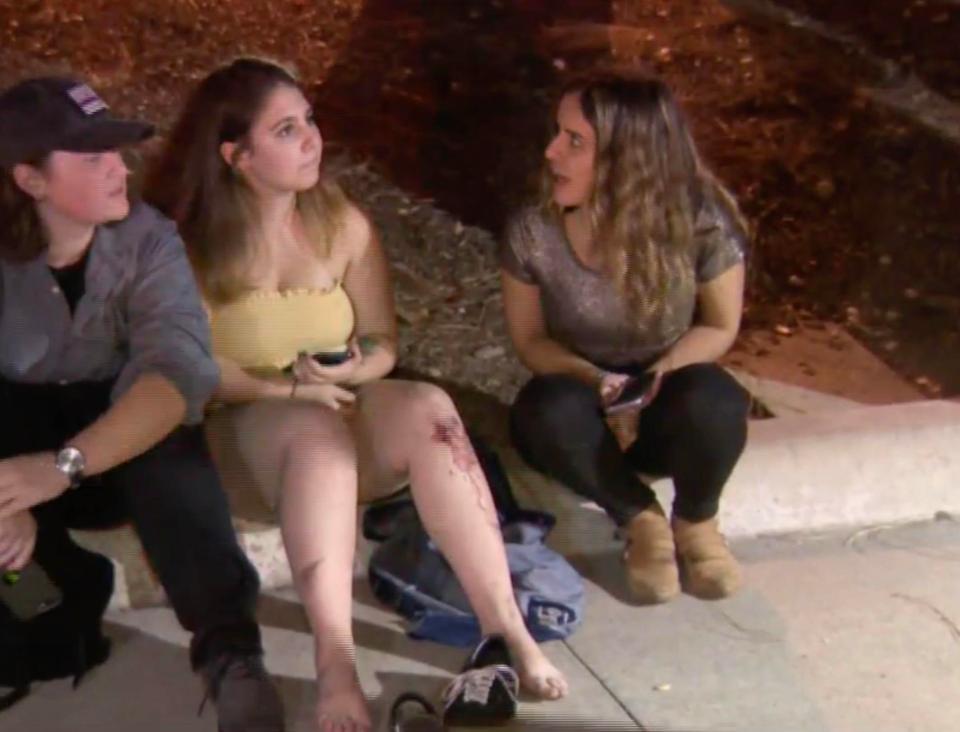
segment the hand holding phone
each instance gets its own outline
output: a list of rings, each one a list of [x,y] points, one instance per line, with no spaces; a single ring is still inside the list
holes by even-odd
[[[300,384],[322,384],[326,383],[341,384],[349,384],[353,373],[362,365],[363,357],[354,338],[348,344],[335,350],[316,352],[301,352],[291,371]]]
[[[649,371],[640,375],[629,378],[615,397],[603,406],[604,412],[608,417],[630,411],[639,411],[646,407],[653,399],[659,390],[661,379],[661,373],[654,371]]]
[[[327,367],[340,365],[350,360],[353,356],[352,351],[348,350],[343,351],[325,352],[310,354],[302,351],[299,355],[302,357],[307,356],[320,366]],[[294,365],[289,365],[284,370],[285,373],[294,373]]]
[[[327,352],[312,354],[313,360],[321,366],[336,366],[344,363],[353,358],[353,351],[348,349],[343,351]]]

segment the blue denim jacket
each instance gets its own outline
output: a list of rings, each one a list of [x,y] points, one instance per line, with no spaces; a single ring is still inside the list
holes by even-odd
[[[91,245],[86,273],[86,289],[73,315],[42,255],[27,263],[0,262],[0,376],[10,381],[25,383],[66,383],[85,380],[115,380],[112,395],[114,401],[144,373],[157,373],[168,379],[182,394],[187,403],[185,425],[202,421],[204,407],[219,382],[219,370],[211,354],[209,328],[189,262],[174,223],[146,204],[136,202],[125,220],[98,227]]]
[[[410,513],[399,519],[393,533],[374,552],[368,565],[368,578],[374,596],[413,622],[408,632],[411,637],[462,647],[476,645],[483,635],[481,627],[459,582],[449,564],[429,538],[416,514]],[[585,606],[585,586],[579,574],[562,556],[545,545],[545,540],[556,519],[549,513],[521,509],[500,525],[515,597],[527,627],[534,639],[540,642],[568,637],[581,625]]]

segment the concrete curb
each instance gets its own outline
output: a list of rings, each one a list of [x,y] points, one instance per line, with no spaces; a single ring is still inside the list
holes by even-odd
[[[153,607],[167,604],[167,598],[154,573],[145,558],[139,539],[131,528],[124,527],[107,531],[77,531],[71,532],[80,545],[108,556],[115,566],[115,588],[109,606],[109,610],[125,610],[133,608]],[[292,578],[279,527],[252,523],[241,519],[234,522],[240,545],[258,573],[263,591],[292,586]],[[365,576],[368,560],[375,546],[363,537],[358,528],[358,543],[353,573],[358,577]]]
[[[747,448],[726,489],[720,517],[724,532],[732,538],[798,531],[814,532],[838,527],[893,523],[929,519],[939,512],[960,514],[960,402],[932,401],[880,406],[850,406],[842,400],[789,387],[777,397],[782,402],[786,393],[792,406],[782,410],[787,416],[751,422]],[[76,532],[79,542],[114,559],[117,567],[117,586],[111,606],[115,610],[164,603],[164,594],[144,558],[140,544],[130,528],[104,532]],[[263,521],[235,520],[241,544],[260,575],[263,588],[272,589],[292,584],[279,527]],[[537,503],[552,511],[570,501],[555,502],[564,491],[553,487],[540,489],[536,483],[547,479],[527,477],[524,482],[537,493]],[[359,533],[355,573],[363,576],[372,547]],[[671,503],[672,483],[665,479],[653,483],[665,506]],[[800,408],[821,410],[801,414]]]
[[[931,519],[937,512],[960,513],[960,405],[944,400],[859,408],[751,422],[748,446],[727,487],[720,517],[726,533],[732,536],[801,531],[816,531],[828,528]]]
[[[748,392],[765,406],[777,417],[829,413],[862,407],[862,403],[851,399],[756,376],[738,369],[727,369]]]

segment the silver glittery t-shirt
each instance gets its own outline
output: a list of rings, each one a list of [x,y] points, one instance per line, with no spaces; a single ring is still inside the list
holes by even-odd
[[[613,367],[650,363],[667,351],[692,325],[697,298],[696,285],[713,279],[744,260],[745,241],[738,228],[722,210],[713,206],[703,206],[697,216],[694,243],[688,262],[695,272],[684,287],[676,287],[670,292],[671,302],[659,315],[639,323],[630,315],[613,281],[603,274],[587,267],[577,258],[559,221],[534,206],[524,209],[510,221],[500,248],[500,266],[519,280],[539,287],[547,333],[556,341],[595,364]]]

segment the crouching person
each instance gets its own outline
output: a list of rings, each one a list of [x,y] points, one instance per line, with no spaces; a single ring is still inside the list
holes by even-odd
[[[130,205],[127,195],[127,169],[118,150],[151,136],[150,125],[113,118],[100,98],[86,85],[66,77],[25,80],[0,95],[0,534],[0,571],[16,570],[66,545],[68,526],[116,522],[117,518],[130,519],[183,627],[192,633],[190,660],[217,707],[221,732],[283,730],[281,702],[263,667],[261,640],[253,612],[259,580],[236,541],[227,503],[208,453],[200,424],[203,408],[218,382],[219,372],[210,354],[208,326],[176,226],[145,204]]]

